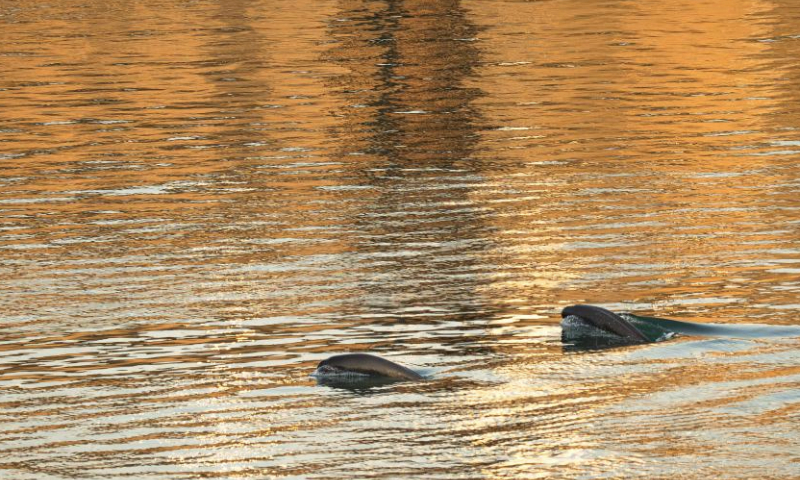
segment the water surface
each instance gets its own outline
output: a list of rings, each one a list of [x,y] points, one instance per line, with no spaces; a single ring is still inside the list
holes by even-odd
[[[559,310],[579,301],[661,317],[728,324],[799,325],[800,259],[800,8],[790,0],[298,1],[199,0],[188,2],[17,1],[0,4],[0,328],[0,479],[310,478],[800,478],[800,339],[683,337],[668,343],[575,353],[560,343]],[[332,354],[364,351],[380,354],[427,374],[431,380],[352,391],[318,385],[309,376],[318,361]]]

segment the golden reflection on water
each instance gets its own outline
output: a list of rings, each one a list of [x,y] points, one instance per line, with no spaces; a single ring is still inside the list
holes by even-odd
[[[296,477],[491,478],[585,477],[782,478],[797,476],[798,362],[796,339],[683,338],[663,345],[577,353],[561,344],[557,313],[566,304],[588,302],[699,321],[796,325],[798,283],[798,179],[795,166],[800,150],[797,59],[800,10],[789,1],[582,2],[577,0],[460,2],[358,1],[276,3],[207,0],[177,3],[19,2],[0,6],[0,100],[0,268],[5,294],[0,300],[0,423],[0,478]],[[345,351],[373,351],[423,371],[431,380],[355,391],[318,386],[307,376],[321,358]]]

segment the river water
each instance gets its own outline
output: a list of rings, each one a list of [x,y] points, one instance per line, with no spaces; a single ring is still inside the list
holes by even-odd
[[[577,302],[702,323],[800,325],[800,5],[794,0],[447,0],[183,1],[15,0],[0,5],[0,479],[383,478],[800,478],[800,338],[679,338],[663,344],[574,352],[560,342],[559,310]],[[352,390],[319,385],[309,376],[318,362],[334,353],[373,352],[423,372],[429,380]]]

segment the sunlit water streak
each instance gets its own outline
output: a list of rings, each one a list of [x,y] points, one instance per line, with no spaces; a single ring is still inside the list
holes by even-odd
[[[117,478],[798,478],[800,357],[797,338],[681,338],[660,344],[574,353],[561,344],[558,310],[581,301],[699,322],[799,325],[800,129],[798,56],[800,8],[788,0],[623,1],[259,2],[204,0],[193,2],[7,2],[0,6],[0,244],[0,479]],[[429,380],[356,390],[319,386],[308,376],[321,359],[345,351],[371,351],[423,372]]]

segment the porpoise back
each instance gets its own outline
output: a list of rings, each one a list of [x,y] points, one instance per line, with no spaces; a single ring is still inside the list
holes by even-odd
[[[374,355],[362,353],[354,353],[352,354],[344,354],[333,356],[319,363],[317,368],[326,367],[330,367],[346,371],[370,375],[379,375],[391,378],[409,380],[419,380],[424,378],[419,374],[410,369],[380,357]]]
[[[608,310],[599,307],[588,305],[573,305],[563,309],[561,314],[563,319],[569,316],[576,316],[601,329],[610,332],[637,343],[649,343],[651,340],[646,336],[636,327],[629,322],[618,315]]]

